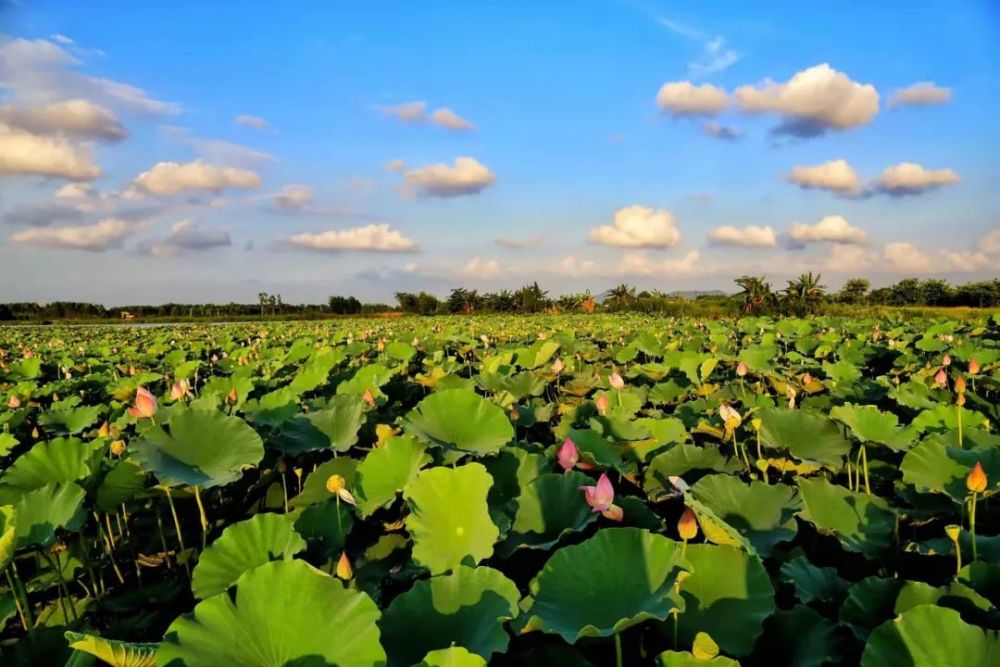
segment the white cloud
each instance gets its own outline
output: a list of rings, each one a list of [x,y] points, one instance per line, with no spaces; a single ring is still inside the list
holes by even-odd
[[[749,112],[771,112],[783,116],[785,121],[774,131],[804,137],[817,135],[829,130],[844,130],[869,123],[879,110],[879,95],[873,85],[858,83],[824,63],[796,73],[788,82],[782,83],[767,80],[756,86],[742,86],[735,90],[734,97],[743,110]]]
[[[825,216],[813,226],[796,223],[791,226],[790,237],[800,243],[828,243],[861,245],[867,242],[867,234],[864,230],[850,225],[846,219],[839,215]]]
[[[984,236],[976,246],[979,251],[1000,257],[1000,229],[995,229]]]
[[[906,273],[925,273],[934,271],[936,267],[930,257],[911,243],[905,242],[888,243],[884,249],[884,259],[886,264],[897,272]]]
[[[702,265],[700,254],[697,250],[691,250],[682,257],[675,259],[651,259],[647,253],[627,253],[624,257],[618,270],[620,275],[649,275],[679,277],[701,275],[709,271],[708,267]]]
[[[94,161],[89,147],[73,143],[65,138],[57,136],[39,136],[0,124],[0,174],[13,175],[31,175],[62,178],[73,180],[90,180],[100,176],[101,170]]]
[[[542,244],[544,236],[540,234],[536,234],[528,237],[520,238],[503,237],[495,239],[495,243],[499,246],[510,249],[523,249],[536,247]]]
[[[285,187],[271,198],[272,206],[277,209],[300,211],[310,207],[314,201],[314,194],[312,189],[306,186],[293,184]]]
[[[460,116],[450,109],[446,108],[439,108],[432,113],[430,118],[432,123],[451,130],[469,130],[475,128],[474,124]]]
[[[673,247],[679,243],[681,235],[675,224],[674,216],[668,210],[654,209],[638,205],[634,205],[616,210],[612,225],[599,226],[590,231],[589,238],[591,242],[603,245],[638,248],[662,248]]]
[[[339,230],[330,230],[319,233],[301,233],[285,239],[285,244],[299,249],[323,252],[352,251],[406,252],[416,250],[416,243],[399,232],[390,228],[388,224],[374,224],[361,227]]]
[[[471,157],[457,157],[453,165],[435,164],[405,170],[404,174],[405,192],[422,197],[453,197],[465,195],[477,194],[494,183],[497,178],[487,167]]]
[[[661,110],[676,116],[688,116],[713,115],[725,108],[728,104],[728,98],[724,90],[710,84],[695,85],[688,81],[663,83],[657,94],[656,101]]]
[[[500,262],[494,259],[490,260],[484,260],[477,256],[471,259],[462,269],[461,274],[465,276],[486,279],[499,277],[503,272],[503,268]]]
[[[925,106],[946,104],[951,98],[951,88],[938,86],[933,82],[917,82],[906,88],[894,91],[888,101],[889,108],[908,106]]]
[[[393,116],[404,122],[411,123],[417,123],[425,121],[425,112],[427,105],[425,101],[412,101],[393,106],[381,107],[382,114]]]
[[[877,252],[860,245],[836,244],[830,247],[829,253],[822,265],[824,271],[841,274],[854,273],[869,271],[879,263],[879,256]]]
[[[202,251],[220,247],[227,247],[232,245],[229,233],[225,231],[202,230],[197,223],[187,219],[173,224],[170,233],[161,241],[141,245],[140,250],[156,256],[173,256],[185,253]]]
[[[120,247],[126,238],[138,231],[143,225],[139,222],[112,218],[108,218],[91,225],[80,225],[28,228],[9,235],[9,242],[16,244],[27,244],[101,252],[111,248]]]
[[[789,181],[796,184],[805,189],[823,189],[842,195],[855,195],[861,190],[861,182],[855,170],[849,163],[842,159],[828,161],[817,166],[795,166],[787,177]]]
[[[235,116],[234,121],[235,124],[258,130],[265,130],[268,126],[267,121],[263,118],[258,116],[243,114]]]
[[[123,127],[114,113],[105,108],[82,99],[76,99],[33,107],[0,106],[0,122],[23,130],[33,134],[47,134],[64,135],[108,141],[118,141],[128,137],[128,131]]]
[[[252,167],[259,164],[276,160],[273,155],[238,144],[226,141],[195,136],[188,128],[165,125],[159,129],[167,138],[187,145],[193,148],[199,156],[213,163],[230,166]]]
[[[714,138],[722,140],[727,140],[731,141],[741,139],[744,133],[738,128],[723,125],[719,123],[712,121],[703,124],[702,128],[705,133]]]
[[[714,229],[709,233],[708,237],[712,244],[748,247],[774,247],[777,242],[776,235],[772,227],[766,226],[750,226],[739,228],[727,225]]]
[[[712,37],[701,31],[661,16],[653,16],[654,20],[660,25],[679,35],[694,41],[701,43],[702,49],[697,58],[688,63],[689,76],[696,77],[704,76],[724,70],[736,62],[741,58],[740,54],[731,48],[726,48],[724,38],[720,36]]]
[[[567,256],[554,266],[554,271],[558,274],[566,275],[572,277],[581,277],[593,275],[598,266],[594,260],[583,260],[579,259],[574,256]]]
[[[81,74],[72,68],[83,63],[61,46],[49,40],[0,39],[0,88],[8,89],[17,104],[42,105],[73,99],[86,99],[102,106],[148,115],[176,114],[182,112],[179,105],[150,97],[144,90],[118,81]]]
[[[881,175],[876,181],[876,187],[881,191],[891,195],[900,196],[917,194],[943,186],[958,183],[960,179],[958,174],[951,169],[926,170],[921,164],[904,162],[884,169]]]
[[[257,189],[261,186],[261,178],[256,172],[242,168],[218,166],[205,163],[199,159],[188,163],[160,162],[149,170],[139,175],[134,182],[136,190],[156,196],[167,196],[192,191],[202,191],[218,193],[227,188]]]

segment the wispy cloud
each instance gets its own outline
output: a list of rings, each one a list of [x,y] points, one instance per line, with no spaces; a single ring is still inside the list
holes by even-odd
[[[725,37],[718,35],[712,35],[670,19],[659,15],[651,16],[655,22],[673,33],[700,44],[701,50],[697,56],[688,63],[688,76],[692,78],[701,78],[726,69],[740,60],[742,56],[739,52],[732,48],[727,46]]]

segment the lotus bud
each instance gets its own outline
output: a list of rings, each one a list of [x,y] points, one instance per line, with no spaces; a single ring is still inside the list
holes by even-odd
[[[137,372],[135,367],[131,364],[128,368],[127,372],[129,376],[134,376]]]
[[[171,388],[169,395],[169,399],[172,401],[176,401],[181,399],[188,394],[190,386],[187,380],[182,379],[174,383]]]
[[[955,379],[954,384],[954,389],[957,394],[964,394],[966,387],[966,382],[963,376],[960,375]]]
[[[157,402],[153,394],[141,386],[137,388],[134,406],[128,408],[128,413],[137,419],[146,418],[152,419],[157,411]]]
[[[366,388],[362,397],[364,402],[370,407],[375,407],[376,401],[374,394],[370,388]]]
[[[351,505],[357,504],[352,494],[347,490],[345,478],[338,474],[334,474],[329,477],[326,482],[326,488],[328,492],[337,496],[341,500]]]
[[[748,371],[747,365],[744,361],[740,360],[737,365],[736,369],[736,373],[739,377],[743,377],[747,375]]]
[[[612,389],[616,390],[620,390],[624,388],[625,383],[621,375],[614,371],[609,377],[609,383]]]
[[[802,381],[803,385],[808,385],[813,382],[813,378],[810,373],[806,372],[802,377]]]
[[[98,433],[98,437],[108,437],[110,434],[110,427],[109,423],[106,419],[99,428]]]
[[[210,358],[210,360],[213,364],[214,363],[218,362],[219,357],[215,354],[212,354]]]
[[[8,400],[8,407],[11,409],[18,409],[21,405],[21,399],[16,395],[11,395]]]
[[[287,465],[284,459],[279,457],[276,463],[276,469],[279,474],[284,475],[287,471]]]
[[[517,405],[513,405],[511,408],[511,414],[510,418],[512,422],[517,422],[521,419],[521,414],[519,410]]]
[[[579,459],[579,452],[571,438],[567,437],[564,441],[557,453],[557,463],[567,472],[573,469],[576,465]]]
[[[937,386],[943,388],[947,386],[947,375],[942,367],[936,374],[934,378],[934,381]]]
[[[753,418],[751,421],[751,425],[755,432],[759,432],[762,426],[762,418]]]
[[[29,359],[34,357],[34,355],[33,351],[29,348],[25,348],[23,354],[24,359]]]
[[[947,353],[942,359],[942,365],[947,367],[951,365],[952,361],[952,358]]]
[[[977,359],[973,357],[970,360],[968,364],[968,370],[969,374],[975,375],[979,373],[980,369],[980,365]]]
[[[698,525],[696,517],[694,513],[689,507],[686,507],[677,525],[679,535],[683,541],[687,541],[696,537],[698,533]]]
[[[345,551],[342,553],[336,567],[336,576],[345,581],[352,579],[353,573],[351,563]]]
[[[617,506],[613,504],[614,496],[614,490],[611,481],[603,472],[595,486],[583,486],[579,487],[584,493],[587,504],[592,508],[592,512],[599,512],[608,519],[615,521],[621,521],[623,517],[623,510]]]
[[[384,339],[381,339],[377,342],[376,347],[379,352],[382,352],[385,348],[385,343]]]
[[[117,457],[121,457],[124,453],[126,449],[126,445],[124,441],[119,439],[112,442],[109,447],[111,454]]]
[[[603,415],[607,412],[610,403],[607,394],[601,394],[596,401],[596,406],[599,413]]]
[[[232,388],[227,395],[226,399],[230,404],[234,404],[238,402],[238,396],[236,388]]]
[[[561,358],[557,358],[555,362],[552,364],[551,369],[554,374],[559,374],[565,369],[565,365]]]
[[[967,488],[974,493],[982,493],[986,490],[988,483],[988,479],[980,462],[978,460],[975,465],[968,475],[966,480]]]

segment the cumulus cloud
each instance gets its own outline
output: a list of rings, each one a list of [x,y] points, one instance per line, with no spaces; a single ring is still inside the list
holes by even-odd
[[[457,114],[449,108],[438,108],[430,115],[430,121],[434,124],[452,130],[462,131],[463,130],[469,130],[474,128],[474,124]]]
[[[76,99],[34,107],[0,106],[0,123],[34,134],[50,135],[62,135],[113,142],[128,138],[128,132],[121,124],[113,112],[105,108],[82,99]]]
[[[311,251],[322,252],[357,251],[386,252],[408,252],[416,250],[417,246],[415,242],[385,224],[373,224],[361,227],[339,230],[330,230],[319,233],[301,233],[284,239],[285,244],[294,248]]]
[[[619,209],[615,212],[612,224],[596,227],[590,231],[589,238],[591,242],[603,245],[638,248],[666,248],[675,246],[679,243],[681,235],[675,224],[674,216],[668,211],[636,205]]]
[[[555,265],[554,270],[556,273],[573,277],[581,277],[593,274],[598,267],[597,263],[593,260],[589,260],[579,259],[572,255],[566,257]]]
[[[235,116],[234,121],[235,124],[257,130],[265,130],[268,126],[267,121],[263,118],[258,116],[243,114]]]
[[[623,275],[650,275],[678,277],[700,275],[707,272],[707,267],[703,266],[701,262],[700,253],[696,250],[691,250],[680,258],[666,259],[651,259],[647,253],[626,253],[617,272]]]
[[[901,273],[926,273],[934,270],[934,263],[928,255],[912,244],[907,242],[888,243],[884,249],[884,260],[889,267]]]
[[[657,104],[665,113],[669,113],[675,116],[698,116],[713,115],[725,108],[728,104],[728,98],[724,90],[713,85],[709,84],[696,85],[688,81],[664,83],[659,90],[656,99]]]
[[[141,174],[134,180],[133,185],[137,191],[156,196],[168,196],[188,192],[200,191],[218,193],[227,188],[255,189],[261,187],[261,178],[256,172],[246,169],[206,164],[201,159],[182,164],[174,162],[160,162],[149,170]]]
[[[869,123],[879,110],[879,95],[873,85],[858,83],[824,63],[796,73],[789,81],[782,83],[767,80],[755,86],[748,85],[737,88],[734,92],[734,97],[742,110],[755,113],[766,112],[778,114],[784,118],[782,124],[775,129],[775,133],[806,137],[816,136],[830,130],[844,130]]]
[[[835,244],[830,247],[829,253],[822,265],[824,271],[841,274],[856,273],[870,270],[879,263],[879,256],[877,252],[861,245]]]
[[[428,106],[425,101],[412,101],[397,105],[381,107],[382,114],[393,116],[405,123],[411,124],[430,123],[449,130],[458,131],[465,131],[473,129],[475,125],[449,108],[441,107],[428,114],[427,110]]]
[[[140,88],[114,80],[82,74],[72,69],[83,63],[59,44],[48,40],[0,39],[0,87],[10,91],[14,101],[20,105],[44,105],[71,99],[86,99],[102,106],[147,115],[177,114],[182,111],[179,105],[153,98]]]
[[[222,247],[227,247],[232,245],[229,233],[225,231],[203,230],[196,222],[189,220],[183,220],[172,225],[170,232],[163,240],[140,245],[139,250],[156,256],[173,256],[190,252],[197,252]]]
[[[484,260],[477,256],[471,259],[462,269],[461,274],[465,276],[486,279],[499,277],[503,272],[503,268],[500,262],[494,259]]]
[[[861,182],[854,168],[846,161],[842,159],[828,161],[817,166],[794,166],[787,178],[789,182],[796,184],[805,189],[818,189],[827,190],[843,196],[859,194],[861,187]]]
[[[466,195],[477,194],[494,183],[496,178],[492,171],[472,157],[457,157],[453,165],[435,164],[404,170],[404,192],[422,197],[440,197],[445,198]]]
[[[64,137],[56,136],[40,136],[0,124],[0,174],[13,175],[31,175],[61,178],[72,180],[91,180],[101,175],[101,170],[94,161],[90,147],[74,143]]]
[[[2,217],[4,223],[12,225],[37,227],[48,226],[58,222],[78,220],[82,218],[83,212],[72,206],[67,205],[58,202],[43,202],[15,207],[5,212]]]
[[[121,247],[124,241],[142,227],[141,222],[112,218],[108,218],[91,225],[36,227],[18,231],[8,236],[8,241],[13,244],[26,244],[100,252],[113,248]]]
[[[536,247],[542,244],[544,236],[540,234],[536,234],[528,237],[520,238],[503,237],[495,239],[496,245],[510,249],[523,249]]]
[[[742,131],[737,128],[726,126],[716,122],[708,122],[702,125],[703,131],[710,136],[717,139],[724,140],[733,141],[741,139],[743,135]]]
[[[312,206],[314,199],[314,194],[312,189],[303,185],[288,185],[278,193],[272,196],[271,201],[273,207],[277,209],[296,211],[300,211]]]
[[[860,245],[867,242],[867,234],[864,230],[850,225],[846,219],[839,215],[825,216],[814,225],[808,225],[796,223],[792,225],[789,234],[790,238],[801,244],[820,243],[849,244]]]
[[[748,247],[774,247],[777,242],[775,231],[770,226],[748,226],[741,228],[726,225],[715,229],[709,233],[708,238],[714,245],[722,245]]]
[[[906,88],[894,91],[887,103],[890,108],[909,106],[919,107],[945,104],[951,99],[951,88],[938,86],[933,82],[917,82]]]
[[[960,179],[956,172],[949,168],[933,170],[926,169],[920,164],[905,162],[884,169],[880,177],[876,179],[875,186],[879,191],[895,196],[915,195],[947,185],[958,183]]]

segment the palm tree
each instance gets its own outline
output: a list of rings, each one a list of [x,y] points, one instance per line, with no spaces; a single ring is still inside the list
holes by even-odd
[[[795,281],[788,281],[788,287],[784,290],[785,298],[793,309],[802,312],[812,312],[817,304],[821,301],[825,293],[826,287],[819,282],[821,278],[820,274],[815,275],[811,272],[801,274]]]
[[[623,309],[627,308],[636,298],[636,287],[624,283],[608,290],[604,295],[615,307]]]
[[[747,314],[752,314],[761,310],[773,302],[774,297],[771,285],[763,276],[743,276],[735,280],[736,284],[744,290],[738,296],[742,298],[743,302],[742,311]]]

